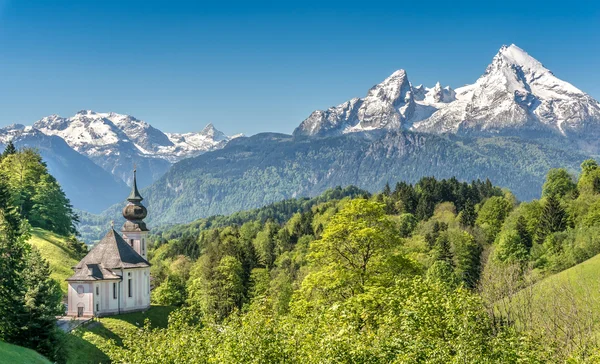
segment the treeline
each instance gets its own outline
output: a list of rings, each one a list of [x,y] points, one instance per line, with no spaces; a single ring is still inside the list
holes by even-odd
[[[354,186],[350,186],[343,188],[338,186],[327,190],[318,196],[311,198],[305,197],[282,200],[257,209],[241,211],[226,216],[222,215],[211,216],[207,218],[199,219],[191,223],[157,228],[152,232],[153,236],[165,241],[183,237],[197,237],[201,231],[211,228],[215,228],[233,225],[241,225],[247,222],[254,221],[258,221],[262,223],[270,221],[281,224],[291,218],[295,213],[307,210],[318,204],[332,200],[339,200],[346,197],[357,197],[361,196],[368,197],[370,193]]]
[[[67,198],[56,181],[48,172],[46,166],[37,152],[31,149],[17,150],[10,141],[0,157],[0,340],[33,349],[55,362],[64,362],[66,357],[62,332],[56,327],[56,316],[64,314],[60,284],[50,277],[51,272],[48,264],[34,247],[29,244],[31,225],[65,235],[72,235],[68,240],[74,253],[81,255],[85,253],[85,246],[72,236],[75,232],[76,217]]]

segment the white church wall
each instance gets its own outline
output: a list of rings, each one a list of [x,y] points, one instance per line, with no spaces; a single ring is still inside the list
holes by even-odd
[[[83,308],[82,316],[87,316],[85,317],[93,316],[94,312],[94,306],[93,285],[88,282],[69,282],[68,287],[68,315],[73,316],[78,316],[79,308]]]

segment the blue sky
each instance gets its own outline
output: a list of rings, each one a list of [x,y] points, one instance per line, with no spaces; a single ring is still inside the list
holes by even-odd
[[[338,104],[352,97],[363,97],[367,90],[397,69],[404,68],[413,84],[433,85],[436,81],[456,87],[476,81],[502,44],[516,43],[559,76],[600,100],[600,5],[595,1],[446,1],[442,2],[428,1],[279,1],[275,2],[227,1],[66,1],[0,0],[0,127],[15,122],[29,124],[49,114],[69,116],[82,109],[127,113],[145,120],[164,131],[177,132],[199,130],[209,122],[228,134],[273,131],[290,133],[311,111]]]

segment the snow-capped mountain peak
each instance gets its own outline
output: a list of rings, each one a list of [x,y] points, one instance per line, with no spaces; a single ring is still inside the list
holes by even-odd
[[[549,134],[581,134],[583,130],[600,122],[600,104],[588,95],[572,85],[559,79],[540,62],[514,44],[501,47],[484,73],[473,85],[469,85],[457,90],[457,100],[445,108],[435,113],[428,119],[414,125],[415,130],[440,133],[447,132],[473,134]]]
[[[127,183],[131,180],[130,169],[135,162],[142,168],[146,168],[148,173],[152,175],[152,179],[156,178],[164,173],[170,164],[188,157],[192,157],[207,151],[220,148],[226,144],[231,138],[219,131],[211,124],[198,133],[172,134],[163,132],[153,127],[146,122],[130,115],[111,112],[102,113],[89,110],[81,110],[71,117],[65,118],[58,115],[50,115],[39,120],[29,128],[47,135],[60,137],[73,149],[91,159],[97,164],[120,178]],[[10,138],[23,132],[17,132],[17,128],[13,127],[8,130],[0,130],[0,137]]]
[[[398,70],[379,84],[371,88],[365,98],[352,100],[324,111],[315,111],[294,131],[294,135],[327,135],[376,129],[408,129],[436,133],[487,134],[553,134],[567,136],[571,135],[589,138],[593,135],[600,136],[600,104],[590,96],[569,83],[559,79],[540,62],[516,45],[512,44],[500,48],[483,74],[474,84],[464,86],[454,90],[448,86],[444,88],[438,81],[433,88],[411,85],[405,70]]]

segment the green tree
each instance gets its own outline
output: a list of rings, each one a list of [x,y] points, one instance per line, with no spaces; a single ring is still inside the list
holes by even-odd
[[[546,199],[543,205],[538,227],[537,232],[537,241],[541,244],[545,238],[547,236],[552,233],[565,230],[567,226],[567,214],[558,199],[552,195],[545,198]]]
[[[12,140],[10,140],[7,144],[0,158],[0,160],[3,159],[8,156],[11,155],[15,154],[17,151],[14,145]]]
[[[307,276],[302,283],[302,287],[305,297],[317,296],[331,300],[339,299],[363,292],[365,286],[375,279],[381,279],[389,271],[386,267],[387,250],[399,244],[399,235],[393,224],[385,214],[383,204],[371,201],[357,199],[350,202],[337,214],[331,219],[324,232],[322,238],[311,243],[309,259],[315,271]]]
[[[471,199],[467,199],[464,205],[463,209],[460,213],[460,222],[463,227],[473,227],[475,224],[477,218],[477,214],[475,210],[475,207]]]
[[[494,196],[485,201],[485,202],[478,212],[478,216],[476,223],[484,229],[488,237],[488,242],[493,242],[493,241],[500,230],[502,225],[512,208],[512,204],[507,200],[504,197]]]
[[[178,306],[182,305],[185,301],[185,285],[181,278],[177,276],[170,276],[159,286],[152,291],[152,302],[159,305],[174,306]]]
[[[481,259],[482,247],[476,242],[474,237],[469,233],[465,231],[449,231],[449,238],[451,243],[454,248],[455,273],[457,278],[466,284],[467,287],[474,289],[479,281],[481,270]]]
[[[519,215],[515,226],[516,232],[522,244],[524,245],[528,252],[532,248],[533,240],[532,236],[529,231],[525,217],[523,215]]]
[[[542,189],[542,196],[546,196],[553,195],[558,197],[562,197],[575,191],[577,187],[573,177],[563,168],[556,168],[550,170],[547,174],[545,182]]]

